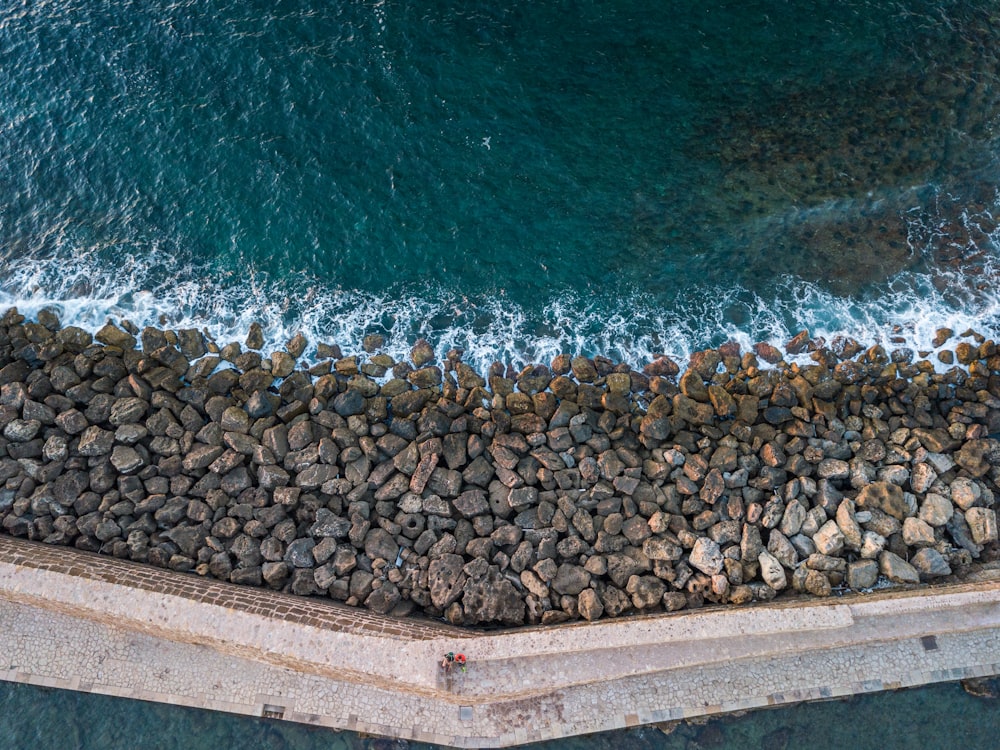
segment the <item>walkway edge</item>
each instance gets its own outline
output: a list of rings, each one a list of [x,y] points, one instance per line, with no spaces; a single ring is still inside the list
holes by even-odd
[[[733,608],[505,632],[477,633],[428,622],[381,619],[317,601],[240,588],[127,562],[0,537],[0,646],[12,662],[0,665],[0,679],[259,715],[463,747],[493,747],[727,711],[1000,673],[1000,580],[829,601]],[[442,652],[459,647],[470,657],[469,672],[444,678],[437,664]],[[85,647],[70,648],[86,633]]]

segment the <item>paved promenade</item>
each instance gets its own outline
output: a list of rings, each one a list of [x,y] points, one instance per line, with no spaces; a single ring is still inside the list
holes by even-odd
[[[387,619],[328,602],[239,587],[85,553],[0,536],[0,679],[276,718],[461,747],[495,747],[701,715],[1000,673],[1000,580],[813,602],[719,609],[504,632],[478,633],[428,621]],[[438,665],[442,653],[463,650],[470,662],[467,672],[443,675]]]

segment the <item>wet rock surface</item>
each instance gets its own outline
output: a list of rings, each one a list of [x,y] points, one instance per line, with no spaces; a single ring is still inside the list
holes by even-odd
[[[50,311],[44,329],[11,310],[0,319],[0,522],[5,533],[244,584],[333,599],[391,616],[419,612],[462,625],[544,624],[798,595],[827,596],[838,591],[943,580],[1000,555],[996,514],[1000,459],[1000,357],[995,344],[971,332],[941,334],[960,364],[948,370],[874,347],[814,341],[803,331],[782,347],[766,344],[744,353],[734,343],[692,355],[686,369],[661,356],[640,372],[600,358],[559,356],[548,365],[475,373],[456,351],[440,362],[429,342],[416,342],[408,364],[378,354],[312,363],[300,361],[307,342],[299,336],[271,356],[213,343],[196,331],[174,332],[109,323],[93,338],[78,329],[61,328]],[[254,328],[247,344],[262,347]]]

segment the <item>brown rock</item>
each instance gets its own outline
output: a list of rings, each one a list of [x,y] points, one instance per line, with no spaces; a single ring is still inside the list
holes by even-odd
[[[898,583],[919,583],[920,579],[918,571],[911,565],[897,555],[885,549],[881,554],[879,558],[879,567],[881,574],[893,582]]]
[[[428,572],[428,585],[433,606],[443,610],[460,597],[467,577],[463,570],[464,560],[460,555],[450,554],[445,554],[431,561]]]
[[[876,481],[862,488],[855,500],[857,507],[862,508],[876,508],[901,521],[911,514],[909,506],[905,501],[902,489],[896,485],[886,482]]]
[[[593,621],[598,619],[604,614],[604,607],[599,596],[595,590],[589,588],[580,592],[577,602],[578,609],[580,616],[589,621]]]

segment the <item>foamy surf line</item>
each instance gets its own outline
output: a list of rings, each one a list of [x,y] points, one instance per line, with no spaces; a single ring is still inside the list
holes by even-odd
[[[502,295],[481,297],[461,296],[436,287],[387,293],[334,289],[307,277],[276,280],[251,272],[239,281],[214,277],[195,268],[152,268],[131,257],[111,269],[84,256],[21,264],[6,272],[0,291],[0,309],[14,307],[31,319],[46,307],[56,312],[64,325],[74,325],[94,333],[109,321],[128,321],[139,327],[201,330],[221,345],[244,340],[252,322],[262,326],[266,351],[279,350],[299,331],[308,338],[307,360],[314,356],[318,343],[336,344],[345,355],[360,354],[366,334],[383,335],[382,352],[403,361],[417,338],[428,340],[441,360],[450,349],[463,349],[465,361],[484,373],[494,361],[516,366],[548,362],[558,354],[601,356],[638,368],[662,355],[684,364],[692,352],[734,341],[746,352],[758,341],[781,347],[803,329],[816,341],[850,336],[864,346],[881,345],[888,351],[907,348],[946,369],[934,356],[942,346],[934,340],[940,328],[960,334],[970,329],[987,338],[1000,338],[1000,292],[994,283],[973,291],[968,279],[953,271],[946,285],[913,273],[895,278],[870,299],[837,296],[815,285],[793,278],[784,279],[768,299],[740,287],[692,289],[661,307],[650,295],[628,290],[602,298],[584,299],[571,290],[558,293],[535,309],[528,309]],[[809,361],[807,352],[785,360]]]
[[[948,367],[934,356],[948,346],[932,343],[937,330],[947,327],[959,335],[970,329],[987,338],[998,338],[996,309],[975,317],[956,312],[923,316],[904,326],[869,317],[852,326],[827,328],[808,316],[792,327],[766,312],[744,329],[726,321],[701,329],[665,312],[637,310],[633,317],[607,316],[594,309],[573,315],[579,328],[568,328],[562,303],[552,303],[541,312],[541,323],[532,322],[526,311],[498,301],[481,312],[472,326],[466,315],[447,317],[447,305],[419,299],[396,300],[360,293],[344,294],[340,305],[319,304],[288,320],[281,310],[256,307],[229,311],[220,319],[197,314],[173,316],[168,305],[151,296],[136,296],[126,305],[117,300],[70,299],[62,300],[43,295],[21,298],[0,296],[0,309],[14,307],[33,320],[43,308],[56,311],[64,325],[76,325],[93,334],[107,322],[131,321],[135,326],[201,330],[221,345],[245,338],[252,322],[261,323],[267,351],[279,350],[299,331],[311,342],[303,358],[312,359],[319,343],[336,344],[345,355],[362,354],[362,341],[370,332],[384,335],[384,345],[379,349],[399,362],[405,360],[415,340],[422,338],[432,343],[440,360],[452,349],[462,349],[464,361],[484,373],[494,361],[519,367],[529,363],[546,363],[559,354],[601,356],[639,368],[663,354],[684,365],[692,353],[730,340],[738,343],[744,352],[761,340],[780,349],[799,331],[807,329],[814,340],[852,337],[865,347],[880,344],[888,351],[907,348],[933,362],[940,371]],[[808,353],[784,358],[788,361],[808,362]],[[537,333],[538,328],[552,330],[551,334]],[[391,326],[378,322],[389,318]]]

